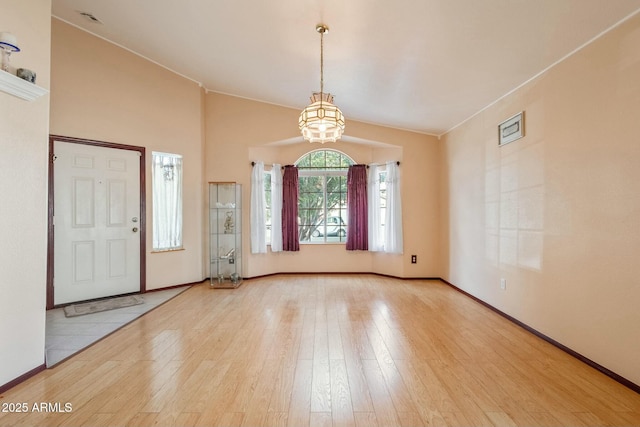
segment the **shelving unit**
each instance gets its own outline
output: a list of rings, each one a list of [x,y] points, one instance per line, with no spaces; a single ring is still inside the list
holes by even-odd
[[[28,101],[32,101],[48,93],[48,90],[22,79],[14,75],[0,69],[0,90],[9,94]]]
[[[210,287],[215,288],[237,288],[242,282],[242,202],[241,185],[234,182],[210,182],[209,186],[210,260]]]

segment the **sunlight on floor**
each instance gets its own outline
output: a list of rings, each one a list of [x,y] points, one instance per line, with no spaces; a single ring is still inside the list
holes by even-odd
[[[48,369],[53,366],[85,348],[176,296],[190,287],[186,286],[179,288],[175,288],[162,291],[151,292],[141,295],[144,300],[143,304],[75,317],[65,317],[63,308],[46,311],[46,320],[45,359]]]

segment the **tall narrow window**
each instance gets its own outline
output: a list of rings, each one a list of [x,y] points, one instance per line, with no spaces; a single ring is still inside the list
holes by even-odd
[[[386,178],[387,174],[386,170],[379,173],[379,184],[380,206],[380,231],[382,236],[381,241],[384,247],[385,225],[386,221],[387,201],[387,187]]]
[[[402,206],[401,201],[400,186],[400,173],[399,168],[396,162],[387,162],[386,167],[386,174],[384,178],[385,198],[385,208],[383,220],[384,232],[384,247],[385,252],[403,254],[403,248]]]
[[[267,244],[270,244],[272,239],[273,225],[272,200],[272,175],[271,171],[263,173],[264,186],[263,189],[265,197],[265,224],[266,228],[265,233],[265,240]]]
[[[265,179],[264,166],[263,162],[254,162],[251,180],[251,200],[250,213],[251,245],[251,253],[266,253],[267,249],[266,238],[266,232],[265,187]]]
[[[402,214],[401,206],[399,169],[396,162],[387,162],[383,170],[377,165],[370,165],[368,176],[368,226],[369,250],[391,253],[403,253],[403,245]]]
[[[182,212],[182,155],[157,152],[152,152],[153,221],[153,250],[160,251],[181,249],[183,247],[182,232],[183,217]]]

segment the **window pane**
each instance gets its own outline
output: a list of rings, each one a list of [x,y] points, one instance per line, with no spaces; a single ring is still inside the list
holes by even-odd
[[[305,176],[303,177],[299,177],[299,194],[305,193],[323,193],[323,181],[322,177],[318,176]]]
[[[296,161],[296,165],[299,169],[300,168],[310,167],[311,165],[310,159],[310,155],[304,155],[297,163]]]
[[[386,172],[382,172],[380,175],[380,202],[381,206],[380,213],[381,225],[383,228],[386,223],[386,210],[387,202],[386,204],[387,199],[386,184]]]
[[[341,185],[341,177],[327,177],[327,199],[326,201],[327,209],[330,210],[341,207],[342,197],[343,193],[346,198],[346,192],[342,192]]]
[[[326,167],[329,168],[339,168],[341,165],[341,157],[344,156],[340,153],[335,151],[327,151],[326,154]]]
[[[340,194],[340,205],[339,205],[342,210],[346,211],[347,205],[347,196],[346,192]],[[343,217],[346,218],[346,215]]]
[[[271,207],[271,173],[265,173],[264,176],[264,188],[266,200],[265,199],[267,207]]]
[[[299,227],[300,241],[311,241],[313,236],[315,241],[317,237],[324,235],[323,228],[324,228],[323,221],[324,209],[304,209],[299,211],[299,218],[300,216]]]
[[[324,150],[322,151],[316,151],[311,153],[311,167],[326,167],[326,161],[325,152]]]
[[[330,192],[340,192],[341,190],[341,178],[344,178],[340,176],[327,176],[327,191]]]
[[[346,212],[342,210],[341,214],[341,218],[344,218],[343,223],[339,231],[338,237],[340,242],[344,243],[345,242],[346,242],[347,235],[346,230],[347,232],[346,216]]]
[[[323,215],[323,209],[303,209],[299,211],[299,218],[300,216],[299,224],[303,226],[310,226],[317,225],[321,219]]]

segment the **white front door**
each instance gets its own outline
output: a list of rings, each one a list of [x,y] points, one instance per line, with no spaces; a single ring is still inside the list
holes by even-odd
[[[134,151],[58,141],[54,142],[54,305],[135,292],[140,291],[140,152]]]

